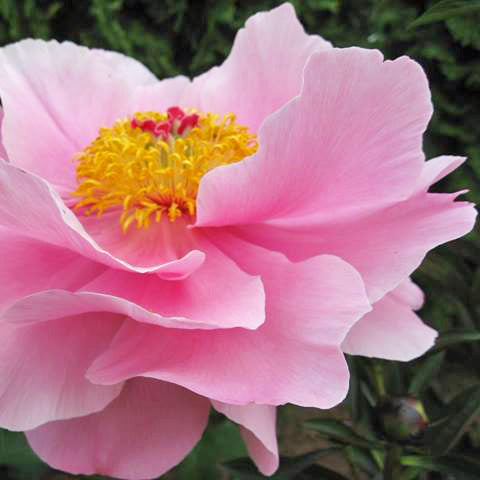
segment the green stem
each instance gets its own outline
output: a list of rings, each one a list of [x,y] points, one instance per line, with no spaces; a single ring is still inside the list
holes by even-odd
[[[383,365],[379,363],[375,363],[373,366],[373,378],[378,395],[380,399],[384,399],[387,395],[385,386],[384,375]]]
[[[399,445],[395,444],[391,444],[388,449],[387,452],[384,469],[384,480],[396,480],[399,478],[400,470],[400,460],[402,453],[402,449]]]

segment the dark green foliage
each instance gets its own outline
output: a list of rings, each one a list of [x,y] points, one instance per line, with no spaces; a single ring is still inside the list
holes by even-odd
[[[11,478],[30,480],[39,480],[48,469],[37,457],[30,449],[22,433],[17,433],[0,430],[0,465],[8,465],[14,469]]]
[[[436,22],[449,20],[459,16],[465,16],[472,13],[478,13],[480,10],[480,2],[477,0],[443,0],[434,4],[424,13],[413,22],[410,24],[409,28],[413,28],[424,25]]]
[[[330,445],[324,449],[312,448],[308,454],[284,459],[275,479],[370,479],[377,480],[480,479],[479,385],[480,381],[480,236],[477,230],[468,237],[431,253],[414,277],[425,291],[428,300],[420,315],[441,333],[435,348],[424,357],[408,364],[348,358],[353,380],[346,403],[348,421],[325,417],[307,422],[304,427],[327,439]],[[435,113],[425,139],[427,157],[443,154],[468,155],[469,162],[437,187],[443,191],[470,188],[467,199],[480,203],[480,0],[294,0],[293,4],[307,32],[320,34],[339,47],[354,45],[380,49],[388,59],[406,54],[416,59],[426,70],[432,89]],[[221,63],[230,50],[235,33],[249,15],[283,3],[272,0],[86,0],[82,2],[38,0],[0,0],[0,44],[6,44],[29,36],[73,41],[89,46],[116,50],[138,58],[161,78],[181,74],[193,76]],[[264,479],[247,459],[234,459],[246,455],[234,425],[216,418],[195,451],[167,477],[174,480],[233,479]],[[0,432],[0,478],[58,479],[71,478],[51,471],[34,457],[20,434]],[[416,396],[423,405],[430,422],[425,432],[403,429],[401,441],[390,433],[380,417],[388,411],[388,423],[399,409],[385,409],[385,405],[395,405],[406,396]],[[323,460],[340,453],[350,472],[348,477],[325,466]]]

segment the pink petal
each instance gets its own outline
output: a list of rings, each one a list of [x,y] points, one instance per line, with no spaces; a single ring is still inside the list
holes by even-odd
[[[392,360],[408,361],[420,356],[433,346],[437,334],[435,330],[424,324],[408,305],[397,299],[394,295],[388,294],[382,299],[375,303],[371,312],[366,314],[363,318],[352,327],[342,345],[343,351],[350,354],[381,358]]]
[[[28,441],[36,453],[52,467],[75,474],[100,474],[122,479],[136,480],[153,478],[161,475],[181,461],[198,442],[208,421],[209,401],[176,385],[149,379],[135,379],[126,384],[120,396],[102,411],[85,417],[64,421],[53,422],[27,433]]]
[[[187,277],[199,268],[204,263],[205,253],[197,249],[197,245],[192,231],[186,222],[179,219],[173,223],[166,218],[160,223],[154,223],[147,229],[139,229],[132,227],[124,234],[120,226],[118,210],[99,217],[95,215],[89,216],[80,215],[78,219],[87,233],[95,242],[98,248],[103,249],[117,259],[130,265],[145,267],[155,266],[155,273],[161,278],[168,280],[180,280]]]
[[[190,80],[186,77],[182,76],[179,76],[163,80],[154,84],[138,86],[132,93],[131,105],[132,104],[131,114],[142,111],[149,111],[166,112],[168,108],[179,104],[186,90],[190,84]]]
[[[199,191],[197,222],[198,226],[249,223],[276,218],[296,218],[313,214],[331,220],[351,216],[406,198],[411,194],[423,164],[422,136],[432,112],[429,89],[425,75],[419,65],[406,57],[384,62],[380,52],[356,48],[327,50],[312,55],[305,69],[303,90],[300,96],[269,117],[260,130],[259,136],[260,150],[256,155],[238,163],[214,169],[202,178]]]
[[[330,408],[343,400],[348,389],[348,370],[343,357],[338,347],[310,344],[271,333],[261,327],[257,330],[229,329],[206,331],[164,329],[136,322],[128,322],[117,335],[109,350],[94,363],[87,376],[92,382],[100,384],[114,384],[124,379],[142,376],[154,378],[179,384],[199,394],[228,403],[245,403],[252,402],[277,405],[289,402],[303,406],[315,406],[319,408]]]
[[[240,327],[250,329],[257,329],[265,321],[265,294],[262,282],[258,275],[250,275],[241,270],[233,261],[204,239],[198,238],[197,242],[206,256],[205,263],[194,273],[182,281],[166,281],[159,279],[157,275],[142,275],[110,269],[87,285],[81,286],[83,291],[100,293],[121,298],[166,317],[183,317],[183,321],[199,328],[227,328]],[[135,316],[139,320],[164,325],[165,319],[161,321],[143,320]]]
[[[0,229],[0,250],[2,254],[2,266],[0,270],[0,311],[13,301],[19,298],[42,290],[59,288],[67,290],[74,290],[89,282],[104,271],[106,267],[102,265],[84,258],[73,252],[26,237],[20,236]]]
[[[233,324],[230,318],[199,319],[176,315],[169,315],[151,311],[123,298],[94,292],[70,292],[63,290],[46,290],[22,298],[6,308],[2,316],[4,322],[19,324],[29,324],[47,321],[68,315],[76,315],[90,312],[96,314],[100,312],[107,312],[120,314],[141,322],[170,328],[199,329],[230,328],[238,326],[245,328],[253,329],[257,327],[250,318],[239,320],[240,325]],[[234,316],[233,321],[239,317]]]
[[[3,142],[12,162],[44,177],[55,185],[75,187],[75,166],[72,160],[74,154],[82,150],[96,137],[101,126],[111,126],[114,121],[131,113],[129,92],[137,86],[155,83],[156,79],[146,68],[134,60],[117,53],[90,49],[65,42],[33,40],[29,39],[4,47],[0,52],[0,94],[5,114],[2,130]]]
[[[430,186],[437,182],[462,165],[466,159],[465,157],[448,156],[444,155],[431,159],[424,164],[421,174],[417,182],[416,192],[427,191],[430,187]]]
[[[419,310],[423,305],[425,300],[425,296],[423,292],[418,285],[417,285],[409,278],[404,281],[389,294],[394,297],[396,300],[404,303],[414,310]]]
[[[276,437],[276,407],[265,405],[247,404],[249,405],[235,405],[214,401],[212,403],[215,409],[233,421],[240,425],[241,433],[251,458],[256,464],[261,473],[268,476],[273,474],[277,470],[279,463],[278,449]]]
[[[371,307],[366,295],[362,279],[356,270],[338,257],[324,255],[309,259],[303,262],[292,264],[283,256],[245,242],[225,230],[211,229],[205,233],[216,246],[233,260],[245,271],[252,275],[261,275],[267,296],[267,320],[269,313],[278,322],[277,317],[283,316],[286,310],[291,309],[291,317],[297,319],[303,330],[301,335],[309,338],[315,342],[336,345],[340,343],[353,323],[359,318],[355,315],[369,312]],[[285,325],[279,324],[288,330],[293,326],[289,319]],[[328,272],[329,278],[318,278]],[[327,318],[334,314],[336,319]],[[323,319],[319,326],[319,318]]]
[[[296,17],[294,7],[286,3],[270,11],[258,13],[247,20],[245,27],[238,32],[230,55],[222,65],[209,71],[193,82],[192,91],[198,91],[201,105],[194,105],[204,110],[221,114],[232,112],[236,115],[238,122],[249,126],[252,131],[256,131],[265,118],[299,93],[301,88],[303,69],[312,52],[330,49],[331,45],[320,37],[307,35]],[[186,98],[182,102],[191,101],[191,96]]]
[[[81,255],[114,268],[141,273],[156,272],[163,278],[174,279],[184,278],[195,271],[204,262],[204,253],[198,250],[189,250],[184,256],[174,260],[162,261],[158,255],[138,255],[134,258],[140,261],[140,265],[133,265],[113,255],[107,250],[101,248],[79,221],[72,211],[67,208],[61,198],[46,181],[7,162],[0,162],[0,227],[5,227],[22,236],[26,236],[75,251]],[[119,233],[106,234],[101,238],[111,238]],[[130,239],[125,237],[122,241],[127,245]],[[143,248],[151,254],[153,248]],[[156,260],[160,260],[158,264],[152,263]],[[99,221],[100,226],[106,226]],[[115,232],[119,230],[116,224]]]
[[[63,273],[47,267],[46,276],[50,273],[52,282],[58,281],[63,290],[45,290],[17,301],[4,312],[3,321],[25,324],[55,319],[61,316],[84,314],[90,312],[110,312],[127,316],[138,321],[171,328],[203,329],[240,327],[250,329],[258,328],[265,320],[265,295],[261,277],[247,274],[215,247],[203,239],[202,247],[207,253],[207,261],[194,275],[182,281],[165,281],[152,274],[131,273],[103,267],[95,276],[85,277],[78,271],[77,292],[64,291],[72,281],[75,265],[67,264],[64,282],[60,280]],[[34,251],[38,256],[45,252],[64,252],[55,247],[28,240],[19,244],[20,252],[23,247],[40,247]],[[29,288],[35,291],[48,288],[49,280],[40,275],[37,286],[31,280],[19,292]],[[45,262],[34,261],[32,266],[27,264],[25,274],[37,272]],[[76,264],[80,267],[85,260],[79,257]],[[19,277],[12,267],[7,273]],[[17,288],[14,293],[20,296]]]
[[[120,392],[123,385],[119,384],[107,387],[91,384],[85,377],[85,371],[102,350],[106,348],[121,323],[117,315],[101,313],[92,318],[92,315],[80,315],[21,327],[13,326],[2,321],[0,325],[0,334],[2,338],[2,347],[0,351],[0,425],[11,430],[28,430],[50,421],[89,414],[101,410],[113,400]]]
[[[275,254],[269,258],[267,251],[250,260],[257,263],[259,268],[267,268],[262,276],[266,291],[266,322],[255,331],[241,328],[206,331],[166,329],[133,322],[126,323],[113,342],[109,350],[99,357],[87,375],[94,382],[110,384],[139,375],[174,382],[200,394],[225,403],[242,404],[251,402],[273,405],[289,402],[304,406],[331,407],[342,400],[348,390],[348,371],[339,345],[352,324],[370,308],[365,296],[362,283],[357,273],[348,264],[337,258],[324,256],[293,265]]]
[[[8,156],[5,149],[3,145],[2,138],[2,132],[1,134],[3,119],[4,113],[2,108],[0,106],[0,159],[8,161]]]
[[[418,267],[429,250],[441,244],[465,235],[472,229],[475,222],[476,211],[472,203],[454,201],[457,194],[441,194],[419,193],[406,201],[397,203],[369,214],[323,221],[314,217],[303,219],[297,223],[283,223],[276,227],[272,225],[251,226],[236,230],[237,234],[251,241],[271,249],[281,251],[293,260],[301,260],[323,252],[341,257],[359,271],[364,281],[371,302],[376,302],[388,292],[394,289]]]

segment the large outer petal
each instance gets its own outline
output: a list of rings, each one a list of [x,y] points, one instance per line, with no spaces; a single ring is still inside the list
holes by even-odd
[[[42,459],[55,468],[77,474],[92,474],[96,473],[122,479],[137,480],[158,477],[181,461],[198,442],[208,421],[209,401],[176,385],[149,379],[135,379],[126,384],[120,396],[102,411],[95,414],[70,420],[53,422],[27,433],[27,437],[32,448]]]
[[[100,383],[113,383],[139,375],[175,382],[200,394],[226,403],[243,404],[251,402],[274,405],[290,402],[306,406],[329,408],[342,400],[348,388],[348,371],[339,347],[346,333],[357,319],[370,309],[360,277],[349,265],[335,257],[323,256],[293,265],[281,257],[259,249],[250,251],[250,260],[258,269],[262,268],[262,278],[266,291],[266,322],[255,331],[237,328],[209,331],[175,330],[129,322],[119,332],[108,351],[97,359],[87,376],[93,381]],[[241,245],[232,245],[241,255]]]
[[[152,259],[146,255],[136,257],[144,261],[138,265],[133,265],[113,255],[107,250],[101,247],[85,229],[73,212],[68,208],[58,194],[45,180],[3,160],[0,164],[0,226],[11,230],[17,234],[40,240],[44,242],[73,250],[86,257],[100,262],[112,267],[140,273],[155,272],[161,277],[169,279],[174,279],[184,278],[196,270],[202,264],[205,257],[204,253],[194,249],[189,251],[182,257],[175,260],[154,264],[155,260],[159,261],[161,257],[152,254]]]
[[[40,175],[59,186],[75,186],[73,155],[89,144],[98,134],[99,127],[112,125],[114,121],[131,113],[130,92],[137,86],[154,84],[157,80],[146,68],[136,61],[118,53],[93,50],[70,43],[47,42],[28,39],[0,49],[0,94],[5,115],[2,127],[3,142],[12,162]]]
[[[2,347],[0,351],[0,425],[11,430],[29,430],[49,421],[85,415],[101,410],[119,394],[123,385],[119,384],[107,387],[90,383],[85,377],[85,372],[92,362],[109,343],[121,323],[121,319],[117,315],[105,314],[97,314],[93,316],[88,314],[73,316],[26,326],[14,326],[1,321],[0,326],[0,335],[2,339]]]
[[[257,154],[238,163],[211,170],[201,181],[198,198],[197,226],[215,226],[257,222],[277,218],[296,218],[313,214],[329,219],[356,215],[360,212],[372,210],[380,205],[408,198],[421,171],[423,160],[422,137],[432,112],[429,89],[424,72],[418,64],[405,57],[385,62],[378,51],[351,48],[347,49],[332,49],[312,55],[305,69],[302,93],[283,108],[269,117],[259,131],[260,150]]]
[[[277,470],[279,463],[278,447],[276,436],[276,407],[267,405],[259,405],[255,404],[243,405],[235,405],[212,401],[214,408],[225,415],[231,420],[240,425],[240,431],[251,458],[256,464],[259,470],[265,475],[271,475]]]
[[[0,312],[4,309],[7,305],[23,296],[37,292],[41,290],[58,288],[72,291],[77,289],[102,273],[107,267],[80,256],[74,252],[0,229],[0,249],[2,257],[0,272]]]
[[[418,316],[413,312],[411,307],[396,297],[395,291],[387,295],[373,305],[373,310],[367,314],[355,324],[349,332],[342,345],[343,351],[350,354],[381,358],[392,360],[409,361],[424,354],[434,343],[437,333],[430,327],[424,324]]]
[[[300,92],[303,70],[307,60],[313,52],[331,48],[330,44],[316,35],[307,35],[297,18],[293,6],[286,3],[270,11],[258,13],[247,20],[245,27],[238,32],[230,54],[222,65],[214,68],[194,81],[190,91],[182,101],[187,106],[197,106],[204,110],[222,114],[234,112],[238,122],[249,126],[252,131],[257,131],[264,119]]]
[[[237,228],[235,234],[273,250],[281,251],[293,260],[301,260],[322,253],[337,255],[353,265],[361,274],[371,301],[376,302],[406,279],[421,263],[428,251],[441,244],[465,235],[473,228],[477,212],[471,203],[454,201],[459,194],[437,194],[427,193],[426,182],[436,181],[461,163],[459,157],[441,157],[426,163],[423,171],[415,185],[415,192],[408,200],[392,204],[363,215],[325,218],[320,214],[298,219],[267,224]]]

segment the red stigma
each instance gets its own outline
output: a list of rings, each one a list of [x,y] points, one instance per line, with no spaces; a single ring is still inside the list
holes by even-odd
[[[172,126],[170,122],[164,122],[162,123],[157,123],[155,128],[153,132],[156,137],[161,136],[163,140],[166,140],[171,131]]]
[[[184,117],[181,122],[180,125],[177,130],[178,134],[182,135],[187,128],[193,128],[197,126],[198,125],[199,117],[197,114],[193,114]]]
[[[155,137],[160,137],[166,141],[170,134],[175,134],[182,135],[186,130],[196,127],[199,121],[199,116],[196,114],[187,115],[180,107],[174,106],[167,109],[168,121],[161,122],[157,122],[151,119],[140,121],[136,118],[131,119],[131,129],[139,128],[144,132],[152,133]]]
[[[143,131],[147,131],[153,133],[156,127],[156,122],[153,120],[149,120],[151,119],[143,121],[140,127]]]
[[[175,120],[182,120],[185,116],[185,115],[184,111],[180,108],[176,106],[174,106],[167,109],[168,119],[169,117],[169,122],[173,122]]]

